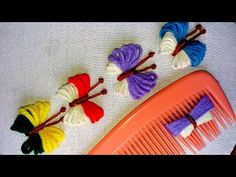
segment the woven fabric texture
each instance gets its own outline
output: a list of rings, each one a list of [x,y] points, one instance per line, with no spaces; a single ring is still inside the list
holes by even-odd
[[[116,81],[114,77],[110,76],[105,73],[105,67],[108,62],[107,57],[114,48],[119,47],[124,44],[135,43],[142,45],[144,51],[143,55],[147,55],[150,50],[154,51],[158,54],[158,46],[160,42],[159,33],[161,27],[164,23],[0,23],[0,103],[0,154],[22,154],[20,149],[21,145],[26,139],[24,135],[11,131],[10,127],[15,119],[17,114],[17,109],[21,106],[31,103],[38,100],[48,100],[52,101],[52,106],[51,113],[55,113],[62,103],[59,99],[55,98],[55,94],[58,88],[66,82],[67,78],[78,73],[86,72],[90,74],[92,83],[95,83],[100,76],[104,77],[105,83],[98,88],[108,88],[108,94],[93,100],[105,109],[105,116],[97,124],[87,124],[76,128],[63,125],[65,133],[65,139],[57,149],[51,154],[85,154],[128,113],[145,100],[158,91],[179,78],[192,71],[201,69],[206,70],[213,74],[221,84],[235,112],[236,112],[236,81],[235,77],[236,65],[236,23],[208,23],[200,23],[207,29],[207,33],[199,38],[207,45],[207,50],[205,58],[199,67],[182,70],[172,70],[171,65],[171,58],[160,56],[156,54],[152,61],[148,61],[147,65],[154,62],[157,64],[157,72],[159,79],[156,87],[141,100],[135,101],[128,97],[122,97],[115,95],[112,89]],[[222,135],[200,152],[198,154],[229,154],[236,142],[236,125],[235,125],[226,130],[222,130]],[[191,28],[197,23],[190,23]]]

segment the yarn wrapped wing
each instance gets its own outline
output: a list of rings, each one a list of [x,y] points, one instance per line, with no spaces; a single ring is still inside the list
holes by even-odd
[[[193,40],[195,41],[191,41],[184,46],[183,50],[188,56],[189,57],[191,62],[191,66],[193,66],[194,67],[199,65],[205,56],[206,49],[206,45],[203,43],[197,40]]]
[[[191,66],[195,67],[199,65],[202,61],[205,56],[206,49],[206,45],[203,43],[197,40],[193,40],[193,41],[188,42],[184,47],[174,58],[172,64],[173,69],[183,69],[189,66]]]
[[[64,132],[60,129],[54,126],[49,126],[51,127],[45,127],[37,133],[30,136],[29,137],[22,145],[21,149],[24,154],[28,154],[34,151],[34,154],[38,155],[37,154],[45,152],[47,154],[51,153],[56,147],[58,147],[64,138]]]
[[[74,100],[78,98],[80,98],[88,94],[88,93],[90,89],[90,76],[86,73],[82,73],[84,74],[78,74],[72,77],[68,78],[68,83],[62,86],[62,87],[58,89],[57,94],[60,97],[68,102],[72,102]]]
[[[93,102],[89,101],[87,101],[81,104],[83,108],[86,115],[88,116],[90,121],[92,122],[90,123],[94,123],[98,121],[104,116],[104,112],[103,108],[99,106]]]
[[[120,74],[134,67],[138,64],[140,58],[143,52],[143,51],[140,45],[136,44],[127,44],[129,45],[124,45],[120,48],[115,48],[112,52],[108,57],[109,63],[106,69],[109,75],[110,74],[115,74],[111,72],[108,71],[121,71],[116,73],[116,74]],[[113,67],[118,67],[118,69],[111,69]],[[112,64],[112,67],[111,66]]]
[[[88,101],[84,102],[69,109],[69,110],[64,117],[63,122],[68,125],[73,126],[78,126],[90,120],[93,124],[97,121],[102,117],[103,117],[104,113],[103,109],[96,104],[92,102]],[[68,84],[67,84],[63,86],[57,91],[57,95],[69,102],[71,102],[76,99],[86,96],[89,93],[90,89],[90,76],[86,73],[82,73],[84,74],[78,74],[68,79]]]
[[[185,22],[168,22],[162,27],[159,34],[161,39],[160,46],[160,53],[164,55],[171,55],[174,51],[179,42],[183,40],[187,34],[187,33],[189,29],[189,23]]]
[[[204,96],[198,103],[191,111],[189,114],[194,120],[196,122],[197,126],[205,123],[211,120],[212,120],[212,114],[211,116],[210,111],[214,106],[212,102],[211,102],[208,96]],[[183,117],[174,121],[170,123],[165,126],[168,131],[174,136],[182,135],[180,136],[185,137],[189,136],[194,129],[193,125],[191,123],[186,116]]]
[[[39,101],[34,104],[32,104],[19,108],[18,113],[18,115],[13,124],[11,127],[11,130],[20,132],[21,133],[25,133],[28,137],[28,133],[35,127],[45,122],[48,116],[50,109],[50,103],[48,102],[41,102]]]
[[[72,107],[66,114],[63,121],[64,121],[65,124],[72,126],[78,126],[83,124],[89,121],[89,119],[91,123],[94,123],[98,121],[104,116],[104,112],[103,108],[102,108],[96,104],[90,101],[85,101],[79,105]]]
[[[60,129],[54,126],[50,126],[48,127],[43,128],[45,129],[40,130],[38,134],[39,134],[40,137],[42,142],[42,146],[45,153],[48,154],[52,152],[56,147],[58,147],[61,142],[64,138],[64,132]]]
[[[158,76],[153,72],[143,72],[145,73],[140,73],[134,74],[127,78],[129,84],[128,85],[129,91],[133,99],[139,99],[145,95],[149,92],[155,87]]]

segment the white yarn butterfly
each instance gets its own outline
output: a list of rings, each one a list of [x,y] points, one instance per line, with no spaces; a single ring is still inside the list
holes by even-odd
[[[70,107],[69,111],[65,114],[63,122],[68,125],[80,125],[90,120],[91,123],[94,123],[99,120],[104,116],[104,112],[103,108],[102,108],[93,102],[92,102],[88,100],[96,97],[100,95],[103,95],[107,93],[107,89],[103,89],[101,92],[91,96],[88,95],[91,90],[92,90],[99,85],[99,84],[104,82],[103,78],[99,78],[99,79],[98,83],[97,83],[91,87],[90,86],[90,77],[88,74],[84,73],[82,74],[78,74],[68,79],[68,83],[64,85],[57,91],[57,95],[68,102]]]
[[[106,72],[111,75],[116,75],[118,81],[114,87],[114,92],[119,95],[127,96],[130,94],[133,99],[138,99],[142,97],[146,94],[151,91],[151,89],[155,87],[158,76],[153,72],[145,70],[151,69],[155,69],[157,65],[153,64],[152,65],[139,70],[140,66],[150,58],[154,56],[155,52],[150,52],[148,56],[141,60],[140,59],[142,53],[142,49],[140,45],[136,44],[127,44],[129,45],[124,45],[120,48],[115,48],[112,52],[108,57],[109,62],[106,68]]]
[[[161,29],[159,34],[161,39],[160,46],[160,54],[165,55],[172,55],[173,57],[172,68],[175,69],[183,69],[189,66],[193,66],[194,67],[199,65],[203,59],[205,55],[206,47],[206,45],[199,41],[195,39],[202,34],[206,34],[206,31],[200,24],[196,25],[195,30],[187,34],[187,33],[189,29],[189,23],[183,22],[167,22]]]

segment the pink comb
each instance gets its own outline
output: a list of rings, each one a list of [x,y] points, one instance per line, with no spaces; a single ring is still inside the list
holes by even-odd
[[[212,75],[205,71],[196,71],[185,76],[166,87],[148,99],[136,108],[125,117],[87,154],[118,154],[122,155],[143,154],[186,154],[186,148],[194,154],[204,148],[206,145],[203,139],[204,136],[210,142],[220,135],[219,125],[226,129],[227,125],[231,125],[236,119],[230,104],[225,95],[218,82]],[[208,96],[214,105],[214,108],[211,112],[213,116],[212,120],[197,127],[187,138],[183,138],[180,136],[174,137],[168,132],[164,126],[168,123],[177,119],[182,116],[187,114],[197,103],[204,95]]]

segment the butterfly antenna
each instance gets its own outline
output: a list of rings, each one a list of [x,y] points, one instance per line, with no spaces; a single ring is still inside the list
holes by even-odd
[[[97,87],[99,84],[104,83],[104,79],[103,78],[99,78],[97,83],[93,85],[90,89],[90,91]]]
[[[48,120],[43,123],[39,125],[29,132],[29,135],[35,134],[36,133],[45,127],[50,126],[56,124],[57,124],[62,121],[64,117],[62,117],[58,120],[50,123],[48,124],[46,124],[60,115],[60,114],[66,111],[66,108],[65,107],[61,107],[60,111],[52,115]]]
[[[145,71],[149,69],[155,69],[156,67],[156,65],[154,64],[150,66],[144,68],[140,70],[135,69],[144,63],[149,59],[155,55],[155,52],[149,52],[148,56],[147,56],[140,61],[134,68],[131,68],[131,69],[124,72],[117,77],[117,80],[120,81],[128,77],[134,73]]]
[[[49,118],[47,119],[49,120],[45,121],[45,124],[49,122],[55,118],[62,113],[66,111],[66,108],[65,107],[61,107],[60,111],[54,114]]]
[[[187,42],[190,41],[192,41],[201,35],[206,33],[206,29],[203,28],[203,29],[198,30],[193,34],[187,37],[186,38]]]
[[[149,59],[155,55],[155,52],[149,52],[148,56],[147,56],[140,61],[136,66],[136,68],[144,63]]]
[[[45,126],[46,127],[54,125],[59,123],[63,121],[64,117],[63,115],[61,118],[56,121],[50,123]]]
[[[188,37],[194,34],[194,32],[195,34],[197,30],[201,30],[202,29],[202,25],[201,24],[197,24],[199,25],[196,25],[194,30],[187,34],[186,37]]]
[[[196,25],[195,30],[194,30],[186,35],[185,39],[181,42],[178,44],[176,48],[172,54],[172,56],[176,56],[176,55],[179,51],[183,49],[183,48],[188,42],[192,41],[201,35],[206,33],[206,29],[202,28],[202,26],[203,25],[200,24]]]
[[[136,70],[136,72],[141,72],[145,71],[149,69],[156,69],[157,65],[156,67],[156,64],[153,64],[151,65],[139,70]]]
[[[89,96],[88,99],[91,99],[96,97],[100,95],[104,95],[107,94],[107,90],[105,89],[101,90],[99,93]]]
[[[99,93],[89,96],[87,95],[81,98],[79,98],[70,103],[69,104],[70,107],[73,107],[84,102],[88,100],[96,97],[100,95],[104,95],[107,94],[107,90],[105,89],[101,90]]]

